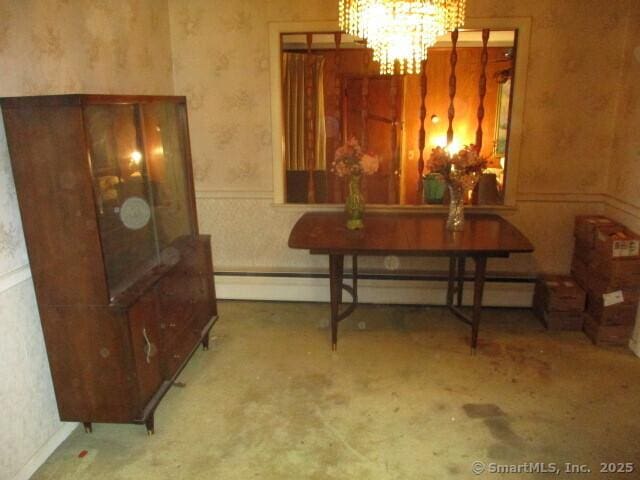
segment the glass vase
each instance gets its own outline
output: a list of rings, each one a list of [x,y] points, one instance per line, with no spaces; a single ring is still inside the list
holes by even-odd
[[[347,228],[351,230],[361,229],[364,227],[363,220],[365,205],[364,199],[361,190],[361,175],[353,175],[349,177],[348,190],[348,194],[345,203],[345,210],[347,217]]]
[[[460,231],[464,230],[464,196],[465,190],[461,184],[457,182],[449,182],[448,186],[450,197],[449,212],[446,227],[448,231]]]

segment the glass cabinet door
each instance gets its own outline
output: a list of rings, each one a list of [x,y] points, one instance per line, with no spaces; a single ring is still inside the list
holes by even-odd
[[[159,247],[155,231],[155,221],[153,207],[152,185],[144,143],[143,131],[140,127],[140,114],[138,105],[88,105],[84,111],[94,188],[101,240],[109,287],[112,298],[132,283],[158,259]]]
[[[147,165],[153,200],[153,207],[159,247],[161,251],[182,239],[192,236],[195,232],[193,226],[195,222],[191,215],[188,175],[185,162],[186,150],[186,114],[184,104],[157,101],[141,105],[141,116],[147,153]]]

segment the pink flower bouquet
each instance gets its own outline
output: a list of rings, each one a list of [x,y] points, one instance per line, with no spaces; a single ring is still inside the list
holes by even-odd
[[[474,187],[480,176],[486,167],[487,163],[485,158],[479,156],[477,149],[474,145],[468,145],[456,153],[451,154],[441,147],[434,148],[427,162],[427,166],[431,172],[442,174],[446,182],[450,184],[455,183],[461,186],[464,190],[468,190]]]
[[[370,175],[378,171],[380,162],[377,156],[364,153],[354,136],[349,141],[337,149],[335,153],[335,158],[332,165],[332,172],[336,173],[339,177],[351,176]]]

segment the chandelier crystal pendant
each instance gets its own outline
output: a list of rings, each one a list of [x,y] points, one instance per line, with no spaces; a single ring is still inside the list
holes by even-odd
[[[396,73],[405,74],[419,73],[423,61],[427,59],[427,50],[436,43],[437,37],[463,26],[465,14],[466,0],[339,0],[339,24],[341,29],[347,33],[367,40],[367,44],[373,51],[374,61],[379,62],[381,74],[392,74]]]

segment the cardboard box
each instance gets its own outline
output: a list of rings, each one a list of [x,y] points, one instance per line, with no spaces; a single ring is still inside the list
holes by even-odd
[[[612,259],[629,258],[640,258],[640,237],[633,232],[622,226],[599,226],[595,228],[595,250],[597,251],[595,255],[605,261]]]
[[[592,262],[597,252],[594,246],[590,246],[585,243],[576,237],[574,247],[574,256],[583,262],[588,264],[588,263]]]
[[[571,276],[575,281],[585,292],[588,288],[589,271],[588,264],[576,256],[574,255],[571,266]]]
[[[621,325],[615,326],[599,325],[588,313],[584,317],[584,321],[583,330],[595,345],[613,345],[624,346],[628,345],[629,340],[632,334],[634,326],[632,325]]]
[[[563,311],[572,311],[583,312],[585,307],[586,295],[585,290],[580,287],[570,276],[556,275],[543,275],[538,278],[534,292],[534,299],[540,308],[548,312]]]
[[[618,288],[623,287],[640,288],[640,258],[621,258],[613,259],[600,256],[596,256],[588,265],[587,273],[588,281],[588,289],[597,291],[604,290],[608,288]]]
[[[574,234],[577,240],[588,249],[595,248],[596,230],[599,227],[612,227],[618,225],[616,222],[602,215],[580,215],[575,218]]]
[[[584,321],[585,313],[583,312],[569,311],[560,311],[548,312],[543,310],[535,313],[540,319],[545,327],[549,330],[578,331],[582,330]]]
[[[583,326],[585,313],[580,311],[547,311],[543,308],[542,303],[538,298],[534,297],[533,311],[537,318],[539,318],[544,327],[549,330],[564,330],[577,331],[582,330]]]
[[[622,290],[612,292],[603,294],[589,292],[587,303],[587,311],[596,323],[603,325],[635,325],[638,308],[638,291],[626,292]]]

